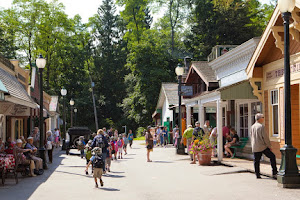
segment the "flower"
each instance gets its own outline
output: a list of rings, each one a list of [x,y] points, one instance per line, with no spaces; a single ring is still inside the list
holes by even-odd
[[[216,144],[216,143],[210,141],[209,135],[207,134],[205,134],[202,138],[200,142],[198,139],[194,141],[192,145],[189,147],[189,151],[192,155],[193,154],[200,152],[206,152],[210,150],[211,149],[215,148]]]

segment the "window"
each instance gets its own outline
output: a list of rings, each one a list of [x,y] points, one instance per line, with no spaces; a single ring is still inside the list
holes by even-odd
[[[239,106],[240,114],[240,137],[248,137],[248,104],[242,104]]]
[[[262,113],[262,106],[261,102],[253,102],[255,103],[251,103],[251,125],[255,123],[255,115],[258,113]]]
[[[271,107],[272,113],[272,122],[273,128],[272,126],[273,136],[278,136],[279,128],[279,115],[278,98],[278,90],[272,90],[271,92],[271,96],[270,101],[271,99],[271,103],[272,109]]]

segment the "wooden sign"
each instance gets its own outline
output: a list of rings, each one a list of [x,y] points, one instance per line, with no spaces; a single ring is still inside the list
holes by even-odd
[[[282,69],[273,70],[269,72],[266,73],[266,81],[267,81],[281,77],[284,75],[284,68],[280,68]],[[300,63],[298,63],[290,66],[291,74],[300,72]]]

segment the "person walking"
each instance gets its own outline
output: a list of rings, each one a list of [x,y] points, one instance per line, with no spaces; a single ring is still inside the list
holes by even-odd
[[[212,129],[211,129],[210,125],[210,121],[209,120],[205,120],[205,122],[203,128],[202,128],[204,132],[206,135],[210,135]]]
[[[54,143],[54,139],[51,131],[49,131],[51,130],[47,131],[46,136],[47,134],[46,143],[47,141],[46,145],[48,154],[49,162],[50,163],[54,162],[53,161],[53,153]]]
[[[118,152],[118,159],[123,159],[122,154],[123,156],[123,150],[124,142],[121,135],[120,134],[118,141],[117,140]]]
[[[91,146],[93,150],[96,147],[98,147],[102,149],[102,156],[104,164],[103,165],[103,171],[104,175],[106,172],[105,165],[105,161],[107,152],[108,144],[106,137],[104,135],[104,131],[101,129],[100,128],[97,132],[97,136],[95,136],[93,140]]]
[[[132,130],[129,130],[128,138],[129,142],[129,143],[130,148],[132,148],[133,140],[134,136],[132,132]]]
[[[271,163],[272,168],[272,172],[273,178],[276,178],[277,174],[276,158],[274,154],[271,149],[271,143],[268,135],[265,131],[263,123],[264,121],[264,115],[260,113],[256,113],[255,118],[256,122],[252,125],[250,134],[252,150],[254,155],[254,164],[255,172],[257,179],[261,179],[260,172],[260,161],[262,154],[263,154],[269,158]]]
[[[188,127],[184,132],[181,142],[181,144],[183,143],[183,139],[186,138],[187,142],[186,147],[187,145],[188,153],[189,154],[190,154],[190,158],[192,162],[193,160],[193,155],[191,154],[189,153],[189,149],[192,143],[192,140],[194,128],[193,129],[192,125],[188,125]]]
[[[196,127],[195,128],[193,131],[192,141],[194,142],[194,140],[199,139],[197,140],[201,140],[204,134],[205,134],[203,129],[200,127],[200,123],[197,121],[195,124]],[[194,152],[193,157],[193,161],[189,164],[196,164],[196,155]],[[199,156],[197,153],[197,157],[199,161]]]
[[[163,131],[164,144],[165,148],[167,144],[168,146],[168,129],[169,128],[165,127],[164,126]]]
[[[102,148],[98,147],[96,147],[91,151],[93,151],[95,155],[91,157],[91,158],[89,162],[86,167],[86,171],[85,169],[86,174],[88,174],[88,169],[91,164],[93,164],[93,175],[95,183],[95,187],[98,188],[97,178],[101,179],[100,180],[100,183],[103,188],[104,184],[104,183],[102,179],[103,171],[103,166],[105,169],[105,166],[103,156]]]
[[[126,156],[127,154],[127,148],[129,141],[128,136],[127,138],[125,132],[123,135],[123,140],[124,144],[123,147],[125,154]]]
[[[147,162],[152,162],[152,160],[150,160],[150,152],[154,151],[153,150],[153,136],[155,133],[155,129],[149,126],[147,129],[146,136],[146,140],[147,156]]]

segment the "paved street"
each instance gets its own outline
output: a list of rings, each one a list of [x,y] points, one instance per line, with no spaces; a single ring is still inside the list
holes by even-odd
[[[112,165],[111,172],[103,178],[104,182],[104,187],[98,189],[94,188],[94,181],[91,175],[87,176],[84,173],[85,160],[79,158],[79,156],[71,155],[67,156],[61,153],[56,155],[55,161],[45,173],[44,175],[34,178],[25,178],[17,185],[10,184],[9,186],[0,187],[0,195],[1,199],[17,200],[26,199],[41,199],[45,200],[62,199],[120,199],[125,200],[130,199],[134,200],[185,199],[210,199],[214,200],[219,199],[252,199],[293,200],[299,199],[300,194],[300,190],[289,190],[278,188],[276,181],[265,177],[261,180],[256,180],[254,174],[246,172],[241,168],[235,167],[213,166],[204,166],[190,165],[187,156],[183,156],[175,155],[175,148],[155,148],[152,156],[153,163],[147,163],[145,156],[145,148],[136,142],[133,149],[129,149],[129,153],[123,160],[113,161]]]

